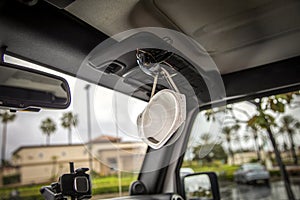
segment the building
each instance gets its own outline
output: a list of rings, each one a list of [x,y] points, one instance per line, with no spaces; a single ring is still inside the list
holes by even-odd
[[[227,163],[230,165],[240,165],[245,163],[252,162],[255,160],[257,160],[257,152],[253,151],[248,151],[250,152],[238,152],[234,154],[234,160],[232,157],[228,156]],[[264,151],[260,151],[261,160],[265,162],[266,168],[269,170],[273,170],[276,165],[276,162],[272,162],[276,160],[276,158],[275,153],[271,151],[269,152]],[[292,156],[290,151],[286,151],[284,152],[280,152],[282,160],[287,163],[291,163],[293,160]],[[298,155],[300,154],[299,147],[296,151],[296,154]]]
[[[146,144],[139,142],[121,142],[121,139],[109,136],[101,136],[96,138],[90,143],[86,144],[64,145],[36,146],[23,146],[14,151],[12,161],[13,165],[17,167],[17,172],[20,176],[20,185],[52,182],[50,181],[56,181],[61,174],[69,172],[69,162],[74,162],[75,168],[84,167],[89,167],[89,155],[92,155],[92,167],[94,172],[104,176],[116,173],[118,169],[128,172],[137,172],[140,168],[143,161],[144,154],[146,151]],[[89,154],[88,146],[92,144],[91,154]]]

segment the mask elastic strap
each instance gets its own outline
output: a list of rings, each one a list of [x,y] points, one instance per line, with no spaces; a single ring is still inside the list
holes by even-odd
[[[158,73],[154,78],[154,80],[152,90],[150,99],[153,97],[155,92],[158,79]]]
[[[161,71],[162,69],[162,74],[163,74],[168,83],[173,89],[174,90],[178,93],[180,93],[179,90],[173,80],[170,74],[169,74],[167,70],[165,70],[162,66]]]
[[[173,80],[171,76],[168,72],[168,71],[163,68],[161,68],[162,72],[161,73],[165,78],[168,83],[171,87],[172,89],[178,93],[180,93],[179,90]],[[158,80],[158,74],[156,74],[156,77],[155,75],[152,89],[150,99],[154,96]]]

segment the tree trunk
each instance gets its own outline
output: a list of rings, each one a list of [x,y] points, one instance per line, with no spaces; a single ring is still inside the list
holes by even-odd
[[[292,148],[292,145],[289,137],[289,131],[286,136],[285,134],[284,137],[284,141],[283,139],[284,143],[284,150],[283,152],[288,154],[288,156],[289,160],[293,160],[294,156],[293,158],[293,153],[291,149],[290,150],[289,147],[288,143],[289,143],[291,144],[291,148]]]
[[[52,163],[52,167],[51,178],[50,176],[51,181],[55,181],[56,177],[56,171],[57,159],[55,159],[57,158],[53,159]]]
[[[239,141],[239,144],[241,148],[240,159],[241,157],[242,164],[244,164],[244,156],[243,152],[244,154],[244,149],[243,149],[241,141]]]
[[[281,175],[284,182],[285,187],[288,197],[289,200],[295,200],[295,198],[293,192],[291,188],[291,186],[288,174],[287,173],[284,163],[282,161],[281,156],[276,143],[275,139],[274,139],[272,131],[270,127],[267,127],[267,131],[273,147],[275,154],[276,160],[279,166]]]
[[[46,145],[49,146],[50,144],[50,134],[47,134],[46,139]]]
[[[257,153],[257,157],[258,161],[261,161],[261,145],[260,147],[259,143],[257,143],[258,148]]]
[[[294,165],[298,165],[298,161],[295,149],[295,146],[292,133],[288,132],[288,134],[291,146],[291,152],[293,159]]]
[[[228,146],[229,157],[230,155],[232,160],[230,161],[232,161],[231,164],[234,165],[234,154],[231,148],[231,141],[229,140],[227,140]]]
[[[257,155],[257,160],[260,161],[261,161],[260,151],[261,149],[259,145],[259,143],[257,139],[258,139],[258,137],[254,135],[254,143]]]
[[[7,123],[3,123],[2,139],[2,143],[1,156],[1,162],[3,168],[5,164],[6,145],[7,131]]]
[[[68,144],[71,145],[72,143],[72,139],[71,128],[68,128]]]

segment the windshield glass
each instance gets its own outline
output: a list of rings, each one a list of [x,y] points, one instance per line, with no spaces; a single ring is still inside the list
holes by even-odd
[[[297,179],[300,173],[299,163],[300,135],[300,119],[299,104],[300,96],[299,90],[287,93],[274,95],[228,105],[224,107],[208,110],[201,111],[194,122],[188,146],[182,166],[184,169],[188,168],[195,172],[202,172],[213,171],[217,173],[219,180],[221,195],[223,199],[252,199],[254,193],[258,198],[275,199],[288,199],[284,187],[278,186],[284,184],[281,176],[280,168],[284,165],[288,177],[291,182],[291,186],[295,194],[299,199],[300,189]],[[253,175],[244,175],[250,171]],[[253,187],[254,184],[260,184],[256,187]]]
[[[70,85],[72,102],[67,110],[50,110],[44,109],[39,112],[19,112],[13,113],[1,109],[1,134],[7,134],[6,147],[3,151],[2,162],[3,186],[0,190],[0,197],[9,198],[12,193],[17,193],[20,197],[32,199],[40,197],[39,191],[42,185],[49,185],[53,182],[58,181],[59,176],[65,173],[69,173],[69,162],[74,162],[75,168],[87,167],[92,177],[93,195],[103,197],[113,197],[127,194],[130,183],[137,179],[137,175],[140,170],[147,147],[137,135],[136,120],[146,105],[143,101],[133,98],[128,99],[125,95],[49,69],[6,55],[5,61],[13,64],[25,66],[53,74],[65,78]]]

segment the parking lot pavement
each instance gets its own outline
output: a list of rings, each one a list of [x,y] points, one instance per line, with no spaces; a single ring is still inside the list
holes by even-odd
[[[272,181],[269,186],[264,184],[255,184],[251,185],[243,184],[236,184],[232,182],[220,182],[220,186],[221,198],[223,200],[288,200],[285,190],[283,181]],[[296,199],[300,199],[300,178],[291,180],[292,184],[292,188],[294,192]],[[113,194],[109,194],[97,195],[93,196],[92,200],[105,199],[119,196],[118,192]],[[122,192],[122,196],[128,195],[128,192]]]
[[[284,185],[283,181],[273,181],[275,182],[271,182],[269,186],[264,184],[255,184],[251,185],[243,184],[238,184],[238,185],[234,183],[224,184],[220,184],[222,185],[220,189],[222,199],[225,200],[229,199],[232,200],[288,200],[288,198],[286,194]],[[294,192],[296,199],[300,199],[300,180],[298,179],[293,179],[292,182],[292,189]]]

